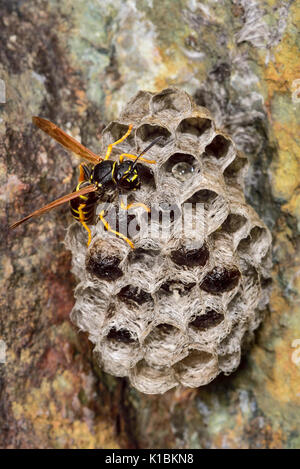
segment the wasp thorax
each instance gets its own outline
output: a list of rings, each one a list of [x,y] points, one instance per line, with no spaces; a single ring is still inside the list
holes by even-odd
[[[95,166],[92,177],[97,183],[109,169],[119,187],[128,190],[127,199],[128,211],[117,209],[117,201],[109,208],[119,216],[116,225],[108,214],[112,229],[122,231],[134,244],[134,249],[99,222],[95,226],[90,246],[88,250],[80,229],[70,228],[66,243],[73,252],[73,270],[80,280],[76,293],[76,303],[71,316],[76,325],[89,333],[90,340],[94,343],[98,363],[107,372],[117,376],[127,376],[134,387],[145,393],[162,393],[179,384],[190,387],[204,386],[221,373],[229,374],[238,367],[242,352],[253,337],[253,333],[262,320],[269,295],[271,262],[270,257],[271,234],[253,209],[246,203],[243,191],[243,179],[247,164],[246,158],[238,152],[231,138],[216,128],[213,118],[205,108],[198,107],[186,92],[171,87],[159,93],[139,92],[126,106],[119,119],[109,124],[104,131],[101,154],[105,154],[108,145],[122,137],[132,123],[133,129],[128,138],[115,148],[110,159]],[[156,164],[126,159],[119,161],[117,156],[124,152],[137,155],[155,139],[158,143],[145,154],[145,159],[155,160]],[[149,207],[149,213],[142,206]]]
[[[91,176],[91,182],[95,184],[97,186],[103,187],[104,188],[113,186],[114,184],[112,177],[114,166],[114,162],[113,162],[109,160],[107,161],[103,161],[100,163],[94,166]]]

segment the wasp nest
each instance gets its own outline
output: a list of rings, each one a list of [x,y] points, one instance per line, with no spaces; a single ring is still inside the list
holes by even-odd
[[[139,92],[128,104],[118,120],[110,123],[104,131],[101,151],[105,154],[106,146],[123,136],[130,123],[134,126],[130,136],[113,150],[112,157],[115,161],[122,152],[137,154],[159,136],[163,136],[144,156],[148,159],[156,159],[156,165],[139,164],[138,169],[141,180],[141,189],[128,194],[127,203],[139,202],[151,207],[151,214],[158,214],[150,232],[144,237],[138,230],[151,216],[141,207],[134,207],[127,212],[119,210],[120,217],[127,215],[126,223],[135,223],[136,230],[131,239],[135,245],[134,250],[122,239],[107,231],[100,221],[92,228],[92,243],[86,248],[86,233],[77,222],[70,227],[66,241],[73,254],[73,272],[81,280],[76,289],[76,303],[71,315],[72,320],[80,329],[89,333],[89,338],[94,344],[99,364],[106,372],[119,377],[127,376],[133,386],[142,392],[151,394],[162,393],[179,384],[190,387],[197,387],[209,383],[221,372],[229,374],[239,366],[242,351],[251,341],[254,331],[262,321],[264,308],[268,300],[271,234],[256,213],[245,201],[243,190],[243,179],[247,164],[246,158],[238,152],[230,137],[216,128],[213,120],[207,109],[196,106],[189,94],[174,88],[157,93]],[[172,208],[167,233],[159,237],[159,225],[165,210],[171,203]],[[175,229],[181,221],[184,207],[193,212],[193,224],[180,231]],[[107,198],[118,206],[118,198],[111,195]],[[202,208],[199,212],[193,209],[197,203]],[[195,218],[198,225],[195,237]],[[110,220],[109,209],[105,219]],[[119,217],[118,231],[122,224]]]

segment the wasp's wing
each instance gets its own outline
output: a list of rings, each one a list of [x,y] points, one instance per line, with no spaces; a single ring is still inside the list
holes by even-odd
[[[103,159],[84,146],[53,123],[43,118],[34,116],[32,119],[33,123],[42,130],[53,138],[64,147],[69,150],[75,153],[82,158],[94,164],[96,164],[103,160]]]
[[[88,194],[88,193],[96,191],[96,186],[92,185],[89,186],[84,188],[79,190],[80,191],[73,192],[62,197],[37,210],[33,212],[29,215],[17,222],[10,226],[9,229],[13,229],[15,228],[24,222],[34,217],[40,216],[41,215],[65,203],[82,195]]]

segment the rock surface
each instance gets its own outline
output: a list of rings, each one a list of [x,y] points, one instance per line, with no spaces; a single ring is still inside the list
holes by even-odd
[[[112,1],[82,0],[2,0],[0,7],[0,78],[6,83],[6,102],[0,104],[1,256],[1,360],[1,385],[0,418],[2,447],[77,448],[89,447],[210,448],[300,448],[299,421],[300,380],[299,251],[300,209],[299,176],[300,163],[299,140],[299,35],[299,10],[295,1],[265,0],[205,1],[177,0]],[[5,228],[10,223],[72,189],[76,179],[77,160],[31,126],[31,115],[40,115],[50,119],[97,152],[100,147],[98,140],[105,125],[116,117],[127,101],[140,89],[157,91],[174,84],[193,95],[197,103],[209,108],[219,128],[224,128],[251,160],[246,182],[247,199],[271,230],[273,238],[273,286],[268,314],[251,350],[236,373],[228,377],[220,377],[206,387],[194,390],[179,388],[169,391],[163,396],[145,396],[132,389],[124,378],[111,378],[96,367],[87,338],[72,327],[68,317],[73,305],[74,279],[70,273],[70,255],[62,244],[70,218],[66,206],[9,234]]]

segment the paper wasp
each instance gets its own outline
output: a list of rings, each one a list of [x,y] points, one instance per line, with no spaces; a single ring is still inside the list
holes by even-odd
[[[155,160],[148,160],[141,157],[162,138],[160,137],[155,139],[137,156],[132,154],[122,153],[119,157],[119,161],[113,161],[109,160],[113,147],[114,146],[124,141],[132,132],[133,126],[129,125],[127,132],[120,138],[108,146],[105,157],[102,158],[84,146],[53,123],[45,119],[38,117],[33,117],[33,123],[67,149],[73,152],[90,163],[92,163],[91,167],[85,164],[80,164],[79,169],[80,171],[78,183],[74,191],[33,212],[24,218],[9,227],[13,229],[31,218],[39,216],[67,202],[70,202],[71,213],[73,217],[81,223],[88,233],[88,247],[91,241],[91,232],[88,225],[94,223],[96,206],[99,200],[103,197],[104,193],[112,189],[122,189],[128,191],[139,189],[141,183],[136,166],[138,161],[154,164]],[[102,210],[99,215],[101,221],[107,230],[112,232],[123,239],[134,249],[133,243],[124,235],[112,229],[104,217],[105,210]],[[147,206],[141,203],[133,203],[126,206],[121,201],[121,209],[128,210],[132,207],[142,207],[149,212],[150,210]],[[132,161],[124,160],[125,157]]]

